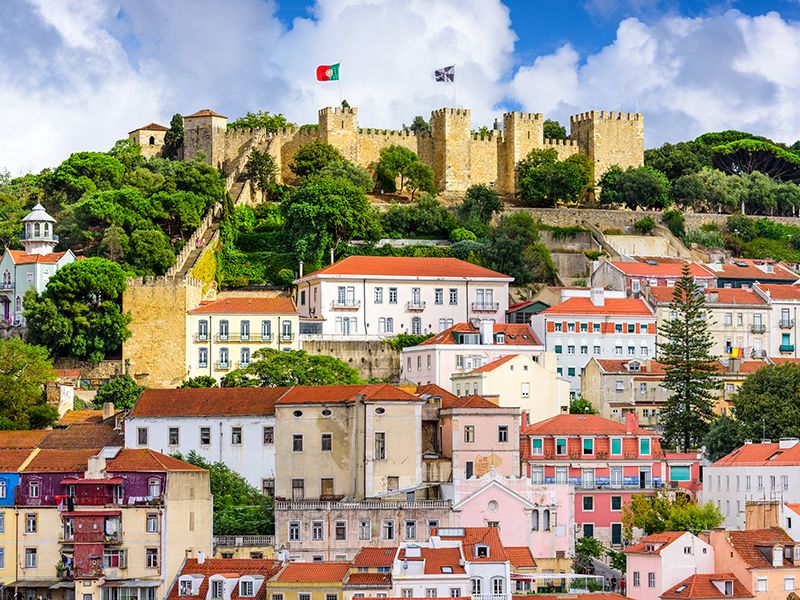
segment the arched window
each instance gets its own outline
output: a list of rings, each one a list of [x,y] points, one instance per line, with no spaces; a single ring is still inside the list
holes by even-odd
[[[40,224],[39,222],[35,222],[34,225],[34,237],[40,237]]]
[[[539,513],[538,509],[534,509],[532,512],[532,531],[539,531]]]
[[[4,286],[10,286],[11,284],[11,274],[10,270],[7,269],[3,274],[2,283],[3,281]]]
[[[15,302],[15,311],[18,315],[21,313],[22,309],[22,300],[21,296],[17,296]]]
[[[149,145],[155,145],[155,138],[154,136],[150,136],[149,139]]]
[[[49,237],[50,233],[50,224],[48,223],[44,223],[43,226],[44,235],[45,237]]]
[[[419,317],[414,317],[413,319],[412,317],[412,322],[411,327],[413,336],[414,335],[420,335],[421,333],[421,318]]]
[[[150,478],[148,484],[148,495],[152,497],[157,497],[161,495],[161,480],[157,478]]]
[[[482,594],[482,579],[477,577],[471,578],[472,594],[473,596]]]
[[[492,577],[492,595],[504,595],[504,579],[501,577]]]
[[[550,512],[547,508],[543,512],[542,526],[542,530],[545,531],[549,531],[550,529]]]

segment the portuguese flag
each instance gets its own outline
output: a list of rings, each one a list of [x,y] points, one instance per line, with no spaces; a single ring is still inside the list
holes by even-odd
[[[339,80],[339,63],[329,65],[321,65],[317,67],[316,72],[316,79],[319,81],[328,81]]]

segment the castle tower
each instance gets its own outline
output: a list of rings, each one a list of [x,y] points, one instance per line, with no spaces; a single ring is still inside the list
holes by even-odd
[[[319,111],[318,115],[320,136],[321,141],[329,144],[338,149],[346,159],[358,164],[358,129],[357,108],[325,107]]]
[[[184,141],[183,152],[184,160],[193,160],[199,152],[203,153],[205,162],[210,165],[221,169],[225,160],[225,140],[228,118],[209,109],[204,109],[183,117],[184,125]]]
[[[431,123],[433,147],[433,167],[436,185],[439,190],[448,191],[464,191],[470,186],[470,167],[471,113],[470,109],[444,108],[433,111],[431,117]]]
[[[587,154],[592,160],[594,167],[594,181],[598,181],[609,167],[616,164],[622,168],[642,166],[644,147],[644,117],[642,113],[611,112],[605,111],[592,111],[570,116],[570,138],[576,140],[582,153]]]
[[[58,242],[58,238],[53,231],[56,221],[53,217],[49,215],[41,204],[37,204],[29,214],[22,219],[24,225],[24,229],[21,240],[27,254],[36,255],[46,255],[52,253],[54,248]]]
[[[165,135],[169,128],[157,123],[151,123],[128,133],[128,138],[132,140],[140,146],[142,156],[147,159],[160,155],[164,145]]]
[[[497,188],[500,193],[513,194],[516,189],[516,171],[517,165],[533,148],[543,148],[543,125],[544,121],[542,113],[530,113],[512,112],[503,114],[504,131],[503,136],[503,141],[498,158],[498,177]]]

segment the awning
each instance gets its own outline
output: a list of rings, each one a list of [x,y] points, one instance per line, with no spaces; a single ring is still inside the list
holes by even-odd
[[[11,583],[6,586],[7,587],[39,588],[49,588],[54,585],[61,582],[61,580],[55,579],[48,579],[46,580],[18,580]]]
[[[113,581],[106,580],[100,587],[128,588],[151,587],[158,587],[162,582],[158,580],[143,580],[128,579],[124,580],[111,580]]]
[[[97,479],[75,478],[71,477],[63,479],[60,483],[63,485],[80,485],[84,484],[99,485],[118,485],[123,483],[124,479],[121,477],[116,477]]]
[[[61,513],[62,517],[106,517],[121,516],[121,510],[115,509],[108,510],[97,510],[75,511],[64,511]]]
[[[49,589],[74,589],[75,587],[74,581],[62,581],[50,587]]]
[[[571,463],[570,467],[579,469],[592,468],[605,468],[609,467],[609,463],[599,462],[593,462],[595,463],[587,462],[583,462],[579,463]]]

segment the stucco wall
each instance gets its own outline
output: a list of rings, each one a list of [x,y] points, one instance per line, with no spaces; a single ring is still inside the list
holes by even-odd
[[[400,380],[400,353],[381,340],[362,341],[316,340],[301,339],[301,349],[312,355],[324,354],[340,359],[352,367],[358,369],[362,379],[379,379],[394,383]]]

